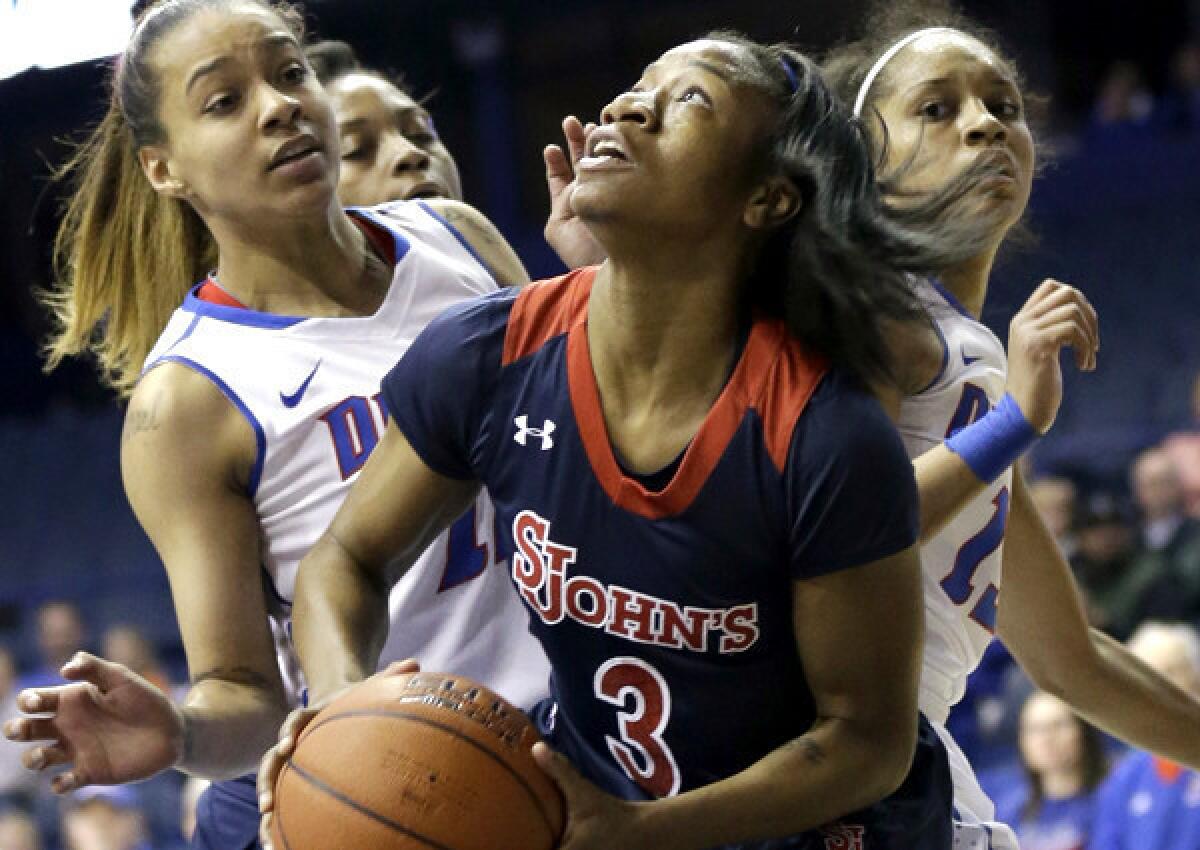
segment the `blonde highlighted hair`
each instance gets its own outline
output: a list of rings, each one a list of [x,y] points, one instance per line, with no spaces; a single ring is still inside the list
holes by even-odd
[[[191,286],[216,264],[216,247],[206,226],[188,203],[156,193],[142,171],[137,152],[141,146],[166,140],[158,118],[159,92],[157,70],[148,60],[153,47],[170,31],[199,9],[253,4],[272,9],[301,39],[303,32],[302,19],[291,5],[263,0],[160,0],[142,13],[126,51],[119,59],[111,81],[111,98],[106,116],[54,177],[70,181],[72,189],[54,245],[54,284],[40,296],[56,321],[45,347],[46,371],[54,369],[65,357],[89,353],[97,359],[103,381],[125,398],[132,393],[147,355]]]

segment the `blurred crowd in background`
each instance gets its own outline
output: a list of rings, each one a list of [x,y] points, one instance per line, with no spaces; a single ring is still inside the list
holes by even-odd
[[[1200,39],[1179,28],[1153,68],[1140,58],[1104,60],[1081,101],[1076,79],[1040,86],[1052,93],[1047,117],[1048,169],[1035,187],[1030,226],[1038,242],[1007,259],[985,320],[1005,339],[1008,319],[1041,278],[1051,275],[1081,286],[1101,312],[1101,367],[1094,375],[1069,375],[1060,420],[1027,460],[1039,506],[1074,569],[1092,622],[1195,693],[1200,690],[1200,445],[1200,48]],[[28,295],[33,281],[13,258],[0,268],[0,393],[14,405],[0,412],[0,464],[0,720],[11,716],[19,689],[59,682],[58,668],[81,648],[127,665],[170,693],[188,680],[164,575],[126,505],[116,469],[120,408],[90,377],[88,363],[46,380],[37,372],[36,341],[45,325]],[[1200,849],[1200,776],[1167,764],[1147,763],[1155,785],[1138,784],[1141,761],[1075,717],[1054,697],[1035,692],[1000,644],[994,644],[949,724],[1007,820],[1020,824],[1025,850]],[[202,783],[175,774],[122,788],[93,788],[59,799],[48,793],[45,779],[22,769],[16,745],[0,745],[0,850],[158,850],[186,846],[188,817]],[[511,94],[523,81],[489,59],[498,48],[487,39],[492,23],[457,29],[458,57],[475,57],[463,100],[453,79],[429,106],[464,151],[467,193],[508,235],[537,279],[562,270],[539,238],[545,199],[516,179],[483,172],[524,144],[534,156],[560,116],[541,114],[530,132]],[[1171,844],[1120,844],[1102,817],[1170,816]],[[27,202],[19,229],[34,227],[41,242],[19,249],[43,263],[55,212],[48,202],[30,214]],[[603,98],[591,92],[569,108],[586,116]],[[356,30],[325,27],[320,34],[353,38]],[[680,38],[705,31],[707,22],[680,29]],[[1003,31],[1021,56],[1021,33]],[[626,68],[632,79],[650,49]],[[731,4],[704,4],[713,17]],[[0,125],[8,131],[11,112],[0,110]],[[1053,63],[1033,56],[1033,71]],[[476,145],[490,152],[471,159]],[[612,4],[624,16],[633,7]]]

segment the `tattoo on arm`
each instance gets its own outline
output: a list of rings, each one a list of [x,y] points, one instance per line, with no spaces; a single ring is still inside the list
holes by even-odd
[[[465,214],[460,210],[452,208],[441,210],[442,215],[457,228],[469,232],[473,237],[477,237],[485,241],[491,247],[500,248],[505,244],[490,228],[484,227],[478,222]]]
[[[127,413],[123,428],[121,440],[123,444],[141,433],[158,430],[160,426],[158,418],[158,403],[156,399],[149,406],[132,408]]]
[[[214,668],[195,675],[190,683],[194,686],[206,681],[213,680],[228,683],[256,687],[267,687],[270,683],[268,677],[253,668],[240,666],[229,668]]]
[[[809,763],[815,766],[822,764],[826,759],[826,754],[819,744],[809,738],[801,737],[792,740],[786,745],[788,749],[795,750],[799,750],[802,757]]]

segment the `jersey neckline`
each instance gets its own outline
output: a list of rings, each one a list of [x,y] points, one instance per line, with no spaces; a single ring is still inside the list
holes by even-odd
[[[587,332],[587,307],[595,275],[595,268],[580,273],[573,286],[576,291],[567,296],[574,302],[574,319],[567,335],[566,349],[568,386],[571,406],[590,467],[602,488],[616,506],[650,519],[657,519],[680,514],[690,506],[712,473],[737,429],[761,392],[772,361],[783,343],[782,326],[774,322],[755,321],[730,377],[689,443],[673,476],[663,489],[653,492],[624,472],[616,459],[604,418],[590,353]]]

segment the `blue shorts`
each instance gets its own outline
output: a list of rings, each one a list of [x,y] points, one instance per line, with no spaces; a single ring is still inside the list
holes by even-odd
[[[191,846],[197,850],[259,850],[258,835],[260,815],[258,810],[255,775],[247,775],[236,779],[214,782],[204,792],[197,802],[196,826]]]

